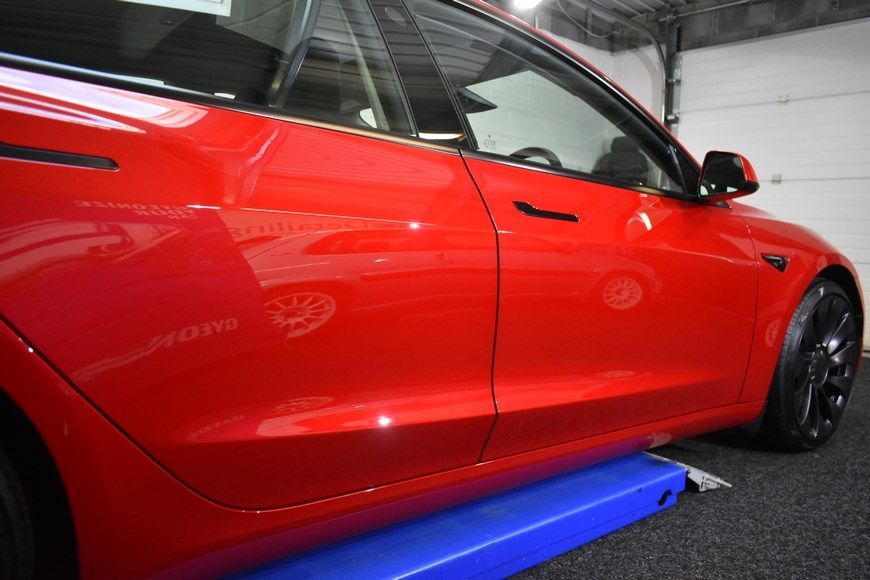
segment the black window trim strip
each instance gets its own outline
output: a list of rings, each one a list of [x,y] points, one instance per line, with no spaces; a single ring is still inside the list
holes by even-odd
[[[595,175],[572,169],[541,164],[535,162],[484,151],[463,150],[462,155],[467,158],[487,161],[518,168],[527,169],[535,171],[618,188],[661,197],[666,197],[692,203],[705,203],[701,197],[670,190],[664,190],[633,184],[623,181]]]
[[[68,152],[27,147],[0,142],[0,158],[4,158],[53,164],[112,171],[117,171],[120,167],[113,159],[106,157],[94,156]]]
[[[338,124],[297,116],[265,106],[242,103],[179,87],[157,85],[119,77],[113,74],[18,55],[0,51],[0,67],[7,67],[106,87],[119,89],[141,94],[146,94],[231,111],[250,114],[262,117],[394,143],[456,155],[460,154],[458,148],[441,142],[428,140],[412,135]]]
[[[592,69],[587,64],[568,53],[560,46],[534,34],[507,18],[484,8],[469,0],[433,0],[440,3],[455,7],[517,34],[585,75],[625,106],[666,143],[682,154],[688,162],[692,163],[700,174],[701,169],[690,153],[645,110],[615,87],[611,81]],[[469,127],[468,139],[461,146],[462,154],[471,157],[479,157],[468,153],[477,154],[482,158],[492,161],[502,160],[504,164],[532,169],[581,179],[607,185],[612,185],[641,192],[709,205],[702,197],[688,192],[682,193],[639,186],[628,186],[623,182],[615,181],[572,170],[563,170],[486,153],[474,146],[474,136]],[[676,166],[684,185],[688,185],[682,168],[678,162]],[[409,12],[416,21],[416,13],[408,6]],[[457,110],[466,125],[465,117],[458,108]],[[427,41],[426,46],[432,52]]]
[[[452,89],[449,81],[427,39],[417,19],[416,15],[406,0],[396,0],[401,3],[409,17],[423,46],[430,56],[441,81],[442,87],[453,106],[454,112],[460,126],[463,130],[463,139],[457,145],[462,149],[473,150],[477,150],[478,146],[476,138],[457,98],[456,94]]]
[[[364,0],[386,49],[398,86],[403,106],[410,122],[412,131],[414,136],[419,137],[419,130],[417,124],[417,120],[414,114],[411,101],[408,94],[397,60],[390,45],[388,36],[373,4],[372,0]]]
[[[384,32],[382,25],[370,0],[362,0],[362,2],[368,10],[388,58],[397,87],[404,112],[409,123],[412,137],[419,138],[419,133],[407,91],[405,87],[395,58],[390,47],[387,37]],[[352,28],[351,33],[355,35],[357,31],[353,30],[353,26],[348,23]],[[292,84],[290,89],[292,92]]]

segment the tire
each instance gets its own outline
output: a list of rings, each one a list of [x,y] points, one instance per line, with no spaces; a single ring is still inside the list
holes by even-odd
[[[786,333],[769,394],[760,436],[775,446],[792,451],[805,451],[819,448],[833,435],[841,421],[851,394],[858,358],[860,354],[854,308],[844,290],[837,283],[817,277],[809,287],[795,311]]]
[[[25,494],[15,470],[4,453],[0,449],[0,578],[15,580],[33,578],[33,563],[34,543],[32,526]]]

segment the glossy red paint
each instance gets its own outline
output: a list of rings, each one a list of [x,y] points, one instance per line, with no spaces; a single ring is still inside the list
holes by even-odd
[[[810,280],[828,267],[855,273],[848,261],[815,235],[739,204],[718,208],[536,171],[376,134],[362,135],[0,67],[0,142],[114,158],[121,169],[111,172],[0,158],[3,193],[0,208],[0,386],[34,422],[58,464],[72,507],[83,577],[210,577],[590,463],[755,419],[761,412],[788,319]],[[515,210],[517,200],[581,217],[578,223],[533,219]],[[762,252],[789,256],[784,274],[762,263]]]
[[[857,286],[859,278],[853,264],[825,240],[807,228],[779,221],[763,211],[731,201],[733,211],[745,220],[751,231],[757,255],[766,254],[782,255],[788,258],[789,264],[784,273],[770,267],[760,267],[759,272],[759,294],[752,354],[740,401],[760,401],[766,399],[772,375],[790,320],[805,290],[820,272],[839,269],[854,281],[857,290],[852,299],[857,300],[856,309],[864,313],[861,288]],[[859,342],[863,334],[859,331]]]
[[[55,457],[68,492],[76,528],[81,572],[83,578],[128,577],[212,577],[257,564],[262,561],[489,494],[558,473],[710,430],[750,420],[762,408],[760,403],[724,407],[499,460],[482,463],[296,507],[260,511],[230,509],[208,501],[180,484],[177,479],[148,457],[47,364],[42,357],[5,325],[0,324],[0,385],[32,420]]]
[[[740,160],[744,170],[747,180],[754,183],[758,184],[758,178],[754,168],[747,158],[740,154],[734,153]]]
[[[500,264],[500,296],[494,386],[499,417],[484,456],[493,458],[736,402],[746,369],[756,306],[757,261],[746,223],[731,211],[508,165],[500,162],[473,158],[466,161],[488,204],[499,232]],[[579,223],[527,217],[513,205],[519,199],[536,207],[579,216]]]
[[[489,217],[459,156],[260,117],[19,72],[0,94],[1,140],[29,147],[68,150],[114,158],[121,170],[105,171],[0,159],[0,169],[7,178],[0,231],[4,231],[3,314],[129,436],[191,487],[218,503],[245,508],[263,508],[300,503],[476,462],[494,418],[490,380],[497,280],[495,237]],[[66,106],[63,119],[49,113],[63,97],[83,104]]]

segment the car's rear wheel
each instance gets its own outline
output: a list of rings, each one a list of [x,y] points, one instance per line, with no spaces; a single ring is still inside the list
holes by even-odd
[[[825,443],[837,429],[849,400],[860,353],[854,309],[847,295],[839,285],[827,279],[816,279],[804,295],[792,318],[783,344],[769,396],[761,434],[777,446],[796,451],[815,449]]]
[[[4,453],[0,449],[0,579],[30,579],[33,575],[33,561],[34,539],[26,498],[19,479],[12,465]]]

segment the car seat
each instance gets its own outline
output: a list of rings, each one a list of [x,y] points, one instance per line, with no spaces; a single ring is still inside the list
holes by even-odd
[[[596,163],[592,172],[595,175],[646,186],[649,182],[649,163],[635,142],[628,136],[613,137],[610,152],[603,155]]]

